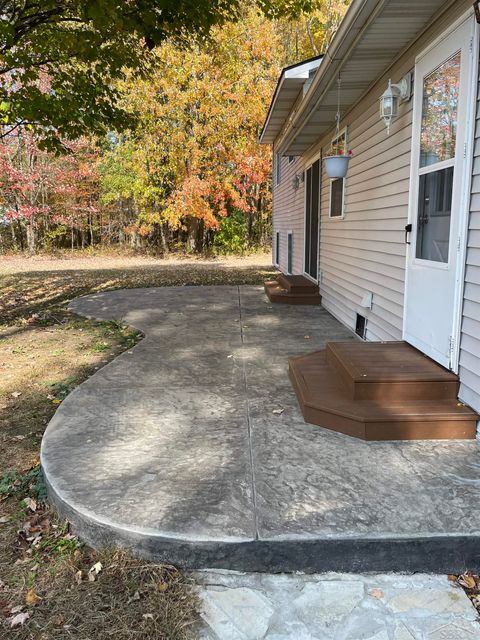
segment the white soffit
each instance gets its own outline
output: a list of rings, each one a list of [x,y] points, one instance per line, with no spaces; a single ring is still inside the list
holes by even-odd
[[[334,126],[337,107],[337,77],[341,75],[341,108],[343,114],[356,104],[367,90],[438,15],[445,8],[452,4],[443,0],[353,0],[339,29],[332,41],[305,97],[298,105],[296,111],[290,115],[282,111],[283,121],[276,125],[276,132],[283,132],[277,141],[278,147],[283,155],[301,155],[321,136]]]
[[[308,80],[311,71],[317,69],[320,64],[322,57],[318,56],[306,61],[284,68],[280,76],[260,137],[260,142],[267,144],[274,142],[285,122],[303,88],[304,83]]]

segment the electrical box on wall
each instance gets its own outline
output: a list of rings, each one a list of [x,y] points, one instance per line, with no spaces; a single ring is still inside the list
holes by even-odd
[[[372,309],[373,301],[373,293],[371,292],[367,292],[363,297],[360,306],[366,309]]]

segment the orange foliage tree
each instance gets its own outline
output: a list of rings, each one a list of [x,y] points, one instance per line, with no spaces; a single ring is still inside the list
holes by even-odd
[[[225,219],[235,213],[245,217],[245,244],[262,242],[268,233],[270,202],[269,182],[271,162],[269,149],[259,145],[257,139],[278,73],[277,52],[280,45],[273,23],[251,9],[240,23],[226,25],[213,31],[211,41],[201,46],[195,45],[182,50],[170,43],[163,44],[156,52],[151,76],[143,80],[127,81],[123,88],[128,108],[139,115],[139,125],[134,133],[113,142],[109,154],[111,171],[104,175],[105,199],[110,203],[127,198],[135,203],[137,230],[146,235],[158,235],[165,250],[174,232],[183,236],[189,249],[199,251],[212,242],[213,232],[220,230]],[[130,177],[130,190],[118,177],[119,172]]]

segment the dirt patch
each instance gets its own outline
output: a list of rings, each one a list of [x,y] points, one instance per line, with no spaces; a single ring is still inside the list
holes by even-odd
[[[118,354],[134,345],[141,337],[140,333],[114,322],[94,322],[74,316],[67,311],[68,302],[77,296],[103,290],[134,287],[261,283],[272,275],[269,254],[240,259],[193,260],[120,257],[79,257],[64,259],[11,257],[2,259],[0,287],[0,638],[18,638],[31,640],[123,638],[183,640],[192,637],[198,619],[197,601],[188,578],[172,567],[154,565],[115,551],[96,552],[84,546],[70,530],[68,523],[60,521],[45,503],[46,493],[38,458],[43,431],[59,405],[75,387]]]
[[[38,460],[39,446],[44,429],[54,412],[71,390],[118,353],[134,345],[142,337],[139,333],[113,322],[94,322],[70,316],[60,322],[45,326],[34,324],[22,327],[0,339],[0,530],[0,638],[30,640],[127,638],[184,640],[191,637],[197,617],[196,599],[189,580],[173,567],[153,565],[116,551],[97,552],[85,546],[70,530],[68,523],[59,520],[46,504],[46,491]]]

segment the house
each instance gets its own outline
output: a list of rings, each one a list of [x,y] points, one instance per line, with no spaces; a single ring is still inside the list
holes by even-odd
[[[416,349],[395,353],[396,363],[407,353],[421,357],[411,367],[435,366],[441,380],[457,381],[455,398],[480,413],[480,212],[479,9],[468,0],[353,0],[339,29],[323,56],[283,69],[259,140],[273,146],[273,263],[285,274],[301,275],[319,287],[323,307],[367,342],[408,345]],[[345,177],[329,178],[323,159],[330,155],[352,153]],[[410,377],[410,390],[418,386],[431,373]],[[431,407],[442,399],[441,384],[429,399]],[[374,359],[388,358],[378,345]]]

